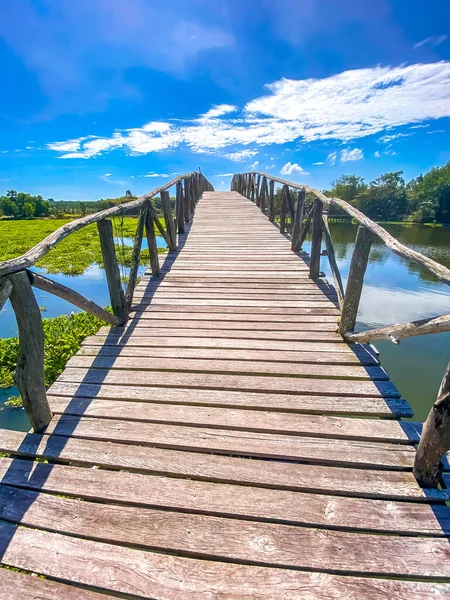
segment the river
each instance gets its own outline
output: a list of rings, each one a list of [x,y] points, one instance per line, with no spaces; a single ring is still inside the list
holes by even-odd
[[[358,317],[357,331],[434,316],[450,312],[450,290],[448,286],[439,282],[423,268],[396,255],[375,239],[371,250]],[[415,413],[414,418],[423,422],[435,398],[440,382],[450,358],[450,332],[402,340],[398,346],[388,342],[376,342],[382,364],[401,393],[410,403]],[[400,241],[450,268],[450,228],[415,225],[387,225],[386,229]],[[103,270],[93,264],[82,277],[72,277],[52,275],[54,279],[71,287],[103,306],[110,302]],[[330,227],[338,263],[345,286],[357,229],[356,225],[349,223],[331,223]],[[69,313],[75,308],[66,302],[37,290],[37,298],[40,306],[46,307],[43,316],[50,317]],[[0,412],[0,427],[26,430],[29,426],[24,411],[6,408]],[[15,319],[9,302],[0,316],[0,338],[16,335]],[[321,259],[321,268],[332,282],[332,277],[326,257]],[[0,391],[0,404],[8,398]],[[310,246],[308,239],[303,248],[309,252]]]

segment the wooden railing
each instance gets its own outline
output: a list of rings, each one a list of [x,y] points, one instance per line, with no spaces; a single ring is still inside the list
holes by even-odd
[[[391,250],[404,258],[414,261],[427,269],[443,282],[450,286],[450,270],[444,266],[401,243],[380,226],[347,202],[340,199],[327,197],[320,191],[309,186],[286,181],[260,171],[234,175],[231,184],[231,190],[236,191],[255,202],[273,223],[279,217],[280,232],[286,235],[286,220],[290,217],[291,231],[291,247],[294,252],[300,252],[307,234],[311,229],[311,245],[309,274],[312,280],[324,275],[320,271],[322,237],[325,242],[326,252],[333,278],[341,314],[338,331],[347,342],[369,343],[378,340],[389,340],[397,344],[399,340],[408,337],[450,331],[450,314],[354,333],[356,321],[373,235],[377,236]],[[414,472],[419,482],[426,487],[436,487],[440,479],[440,460],[443,454],[450,449],[450,364],[440,388],[437,400],[429,414],[418,449]],[[326,210],[335,205],[359,223],[345,291],[337,263]],[[275,183],[282,185],[279,215],[275,211]],[[306,202],[310,205],[306,212]]]
[[[137,199],[73,221],[58,229],[21,256],[0,263],[0,310],[9,297],[16,316],[19,334],[19,356],[15,374],[15,380],[34,431],[43,431],[53,417],[47,400],[44,373],[44,340],[41,313],[33,292],[32,286],[62,298],[114,326],[123,325],[128,319],[137,278],[144,232],[147,238],[152,276],[157,277],[161,274],[155,227],[165,240],[170,252],[177,248],[177,233],[185,233],[185,227],[195,211],[196,204],[202,193],[214,189],[207,179],[200,172],[192,172],[176,178]],[[42,257],[69,235],[93,223],[97,223],[104,266],[113,314],[73,290],[29,269]],[[139,211],[131,264],[126,291],[123,290],[119,265],[116,254],[112,223],[108,218],[133,212]],[[160,194],[166,228],[157,217],[151,199]],[[168,189],[176,185],[175,220],[172,212]]]

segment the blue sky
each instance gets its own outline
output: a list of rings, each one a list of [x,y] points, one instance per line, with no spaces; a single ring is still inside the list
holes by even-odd
[[[229,189],[230,174],[255,169],[322,188],[344,173],[355,173],[369,180],[388,170],[404,170],[407,179],[450,160],[450,3],[443,0],[168,0],[163,3],[155,0],[2,0],[0,4],[0,66],[3,86],[0,96],[0,193],[12,188],[59,199],[85,200],[122,195],[127,188],[137,195],[151,190],[173,174],[189,171],[200,166],[217,189]]]

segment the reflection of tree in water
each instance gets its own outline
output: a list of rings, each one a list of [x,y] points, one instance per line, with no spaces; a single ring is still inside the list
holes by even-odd
[[[444,265],[450,267],[450,230],[444,227],[433,227],[417,225],[389,225],[382,225],[392,235],[402,243]],[[406,268],[408,272],[419,276],[420,280],[433,283],[437,282],[436,277],[422,266],[412,261],[396,255],[374,236],[374,239],[368,264],[383,264],[389,259],[398,260]],[[349,223],[330,223],[330,229],[337,260],[350,262],[352,256],[358,225]]]

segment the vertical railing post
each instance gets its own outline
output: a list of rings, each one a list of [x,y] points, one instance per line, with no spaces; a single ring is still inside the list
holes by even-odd
[[[170,241],[170,246],[169,250],[176,250],[177,244],[175,228],[173,217],[172,209],[170,203],[170,196],[167,190],[163,190],[160,194],[166,230],[168,237]]]
[[[188,177],[184,179],[184,219],[185,223],[188,223],[190,219],[190,182]]]
[[[0,310],[2,309],[5,303],[8,299],[12,290],[12,284],[10,280],[6,277],[1,277],[0,280]]]
[[[106,276],[113,314],[119,318],[122,324],[125,323],[128,317],[128,310],[122,285],[120,271],[116,255],[112,225],[111,220],[103,219],[97,223],[99,235],[104,268]]]
[[[125,297],[128,312],[131,308],[134,291],[135,288],[140,261],[141,250],[144,228],[148,206],[145,204],[141,207],[134,241],[132,260],[131,268],[130,269]]]
[[[303,219],[304,203],[306,194],[305,189],[298,191],[297,198],[297,203],[295,211],[294,221],[292,229],[291,240],[291,247],[292,251],[297,252],[301,251],[301,245],[299,245],[300,231]]]
[[[339,333],[343,335],[348,332],[354,330],[361,295],[363,286],[364,276],[367,266],[372,240],[372,235],[370,231],[361,225],[358,229],[346,287],[339,328]]]
[[[41,432],[46,428],[53,416],[49,406],[46,394],[44,363],[44,337],[41,312],[33,292],[31,284],[25,271],[12,274],[8,277],[12,285],[10,300],[16,316],[19,334],[19,354],[14,375],[15,380],[20,393],[25,411],[35,432]]]
[[[185,234],[184,215],[184,202],[183,187],[181,181],[178,181],[176,185],[176,218],[177,228],[178,234]]]
[[[449,363],[441,383],[436,400],[423,426],[420,440],[418,445],[414,463],[413,472],[419,484],[425,488],[437,488],[441,481],[441,476],[443,469],[443,465],[441,459],[445,453],[450,450],[450,363]]]
[[[286,190],[287,186],[285,185],[284,185],[281,192],[281,198],[280,219],[280,232],[283,233],[285,232],[285,226],[287,211],[287,207]]]
[[[252,202],[255,202],[255,175],[253,172],[251,175],[251,198],[250,198]]]
[[[274,180],[271,179],[269,183],[269,220],[270,222],[274,222],[275,216],[274,195]]]
[[[312,221],[312,235],[311,242],[310,265],[310,271],[309,276],[311,279],[315,279],[319,277],[320,269],[320,260],[322,236],[322,218],[323,202],[316,198],[314,202],[314,207]]]
[[[148,248],[150,257],[150,265],[153,278],[154,277],[159,277],[161,273],[159,262],[159,258],[153,217],[154,211],[151,201],[149,199],[147,210],[145,222],[146,235],[148,244]]]

